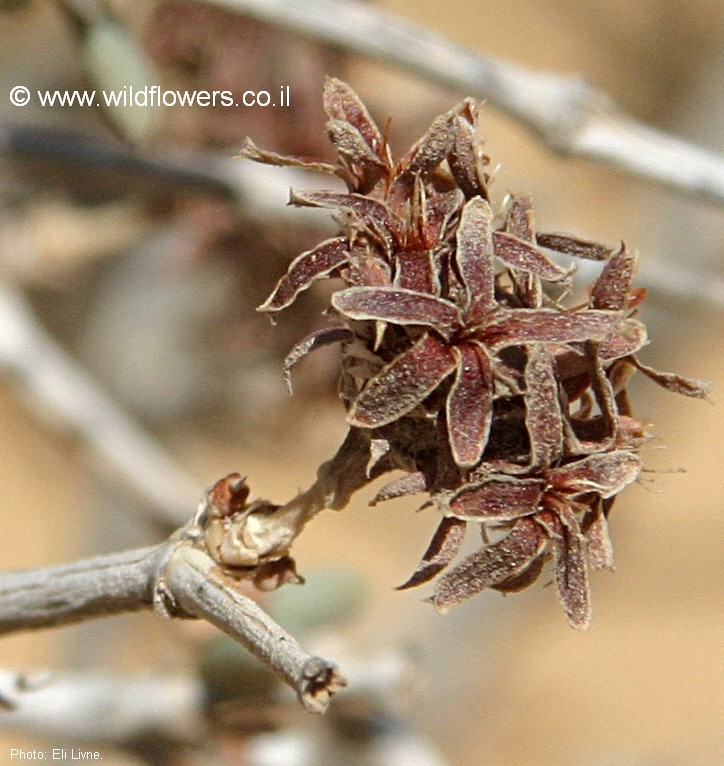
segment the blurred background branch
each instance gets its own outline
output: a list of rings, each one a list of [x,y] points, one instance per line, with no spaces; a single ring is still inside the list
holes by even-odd
[[[200,492],[183,470],[174,463],[157,441],[132,420],[124,409],[116,404],[101,388],[39,324],[21,292],[10,285],[0,282],[0,366],[16,380],[23,394],[32,397],[34,414],[45,414],[53,424],[81,438],[91,447],[93,455],[102,459],[106,469],[120,475],[132,491],[140,495],[155,511],[157,519],[172,529],[188,518]]]
[[[639,123],[619,109],[607,95],[592,88],[580,77],[567,77],[534,71],[470,51],[433,32],[414,25],[356,0],[202,0],[212,5],[235,11],[324,43],[400,67],[431,82],[447,86],[473,97],[483,99],[519,120],[551,149],[566,156],[588,158],[688,194],[724,205],[724,158]]]

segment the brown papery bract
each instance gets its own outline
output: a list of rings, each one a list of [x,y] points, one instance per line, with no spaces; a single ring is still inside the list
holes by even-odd
[[[617,250],[570,235],[537,233],[530,198],[513,194],[500,214],[490,201],[488,159],[478,136],[478,105],[468,98],[439,118],[399,162],[394,162],[386,139],[355,92],[341,80],[327,79],[324,95],[328,136],[337,150],[337,165],[277,156],[248,143],[242,154],[257,161],[303,167],[345,178],[349,192],[293,191],[292,204],[340,210],[340,234],[294,260],[261,310],[275,313],[291,304],[299,293],[321,278],[336,277],[343,283],[331,297],[333,327],[302,340],[291,352],[285,370],[318,345],[341,341],[341,391],[356,449],[362,450],[368,473],[357,482],[397,468],[408,473],[379,492],[374,502],[422,491],[442,516],[430,546],[404,588],[427,582],[451,566],[437,581],[431,601],[441,612],[489,587],[510,593],[533,584],[547,560],[553,561],[556,589],[570,625],[581,630],[591,619],[589,570],[614,568],[607,517],[614,496],[637,479],[643,465],[637,453],[649,434],[633,416],[625,386],[636,369],[667,389],[698,398],[707,397],[711,384],[647,368],[635,356],[647,341],[645,326],[632,316],[645,294],[633,286],[637,256],[622,244]],[[560,296],[573,270],[556,260],[557,254],[605,263],[585,306],[566,306]],[[477,526],[488,543],[456,566],[453,562],[468,526]]]

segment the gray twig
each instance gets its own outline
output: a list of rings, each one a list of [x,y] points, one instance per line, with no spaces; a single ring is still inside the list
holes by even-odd
[[[225,573],[207,553],[194,545],[194,536],[185,529],[163,544],[89,559],[54,567],[3,573],[0,577],[0,634],[23,629],[55,626],[123,612],[153,609],[162,616],[202,618],[212,623],[243,645],[295,690],[305,708],[314,713],[323,713],[332,695],[347,684],[335,664],[306,652],[295,639],[274,622],[256,603],[241,593],[236,580]]]
[[[154,577],[167,551],[167,545],[159,545],[114,554],[99,556],[60,566],[5,572],[0,575],[0,634],[21,630],[62,625],[107,615],[153,608]]]
[[[581,78],[538,72],[478,54],[439,35],[356,0],[202,0],[208,4],[235,11],[327,44],[364,55],[399,67],[431,81],[460,90],[471,96],[482,98],[519,121],[534,133],[551,149],[563,155],[583,157],[594,160],[681,192],[724,205],[724,158],[642,124],[626,114],[605,94],[592,88]]]
[[[205,619],[237,640],[295,690],[305,708],[314,713],[324,713],[329,703],[330,697],[346,685],[346,681],[334,664],[320,657],[310,655],[254,602],[240,593],[229,576],[224,574],[213,560],[199,549],[188,546],[179,546],[174,552],[165,569],[164,580],[173,596],[175,602],[186,614]]]

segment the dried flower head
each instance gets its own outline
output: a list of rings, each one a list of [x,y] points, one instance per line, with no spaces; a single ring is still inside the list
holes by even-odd
[[[647,341],[645,327],[634,316],[644,293],[632,287],[636,258],[623,244],[617,251],[564,235],[536,232],[530,199],[512,195],[500,213],[490,204],[488,163],[477,133],[477,106],[470,98],[434,120],[429,130],[398,163],[393,160],[387,141],[356,94],[345,83],[329,78],[324,93],[328,135],[337,150],[337,164],[282,157],[247,143],[242,154],[263,163],[302,166],[344,179],[349,191],[292,191],[291,203],[337,210],[341,233],[296,258],[260,310],[270,313],[280,312],[315,281],[335,276],[343,285],[330,297],[335,324],[301,340],[286,358],[285,373],[310,350],[327,343],[342,343],[340,390],[351,429],[363,434],[369,477],[400,467],[408,474],[386,486],[372,502],[424,491],[443,518],[419,566],[402,588],[430,581],[450,565],[458,552],[468,525],[479,527],[484,546],[438,578],[431,601],[441,611],[487,588],[513,592],[534,583],[547,560],[553,559],[557,592],[571,626],[584,629],[590,622],[589,570],[614,568],[607,519],[614,497],[638,477],[642,464],[637,452],[647,437],[643,424],[633,417],[626,392],[627,381],[637,369],[664,387],[690,396],[706,397],[710,384],[650,369],[635,357]],[[561,297],[572,273],[555,261],[555,252],[605,263],[585,305],[566,306]]]

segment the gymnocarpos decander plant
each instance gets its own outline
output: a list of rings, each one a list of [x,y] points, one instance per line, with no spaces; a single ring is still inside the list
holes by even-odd
[[[650,435],[632,412],[625,385],[637,370],[671,391],[706,398],[710,383],[650,369],[636,356],[647,342],[646,328],[635,316],[645,293],[632,287],[637,257],[623,245],[615,249],[567,236],[537,231],[529,197],[510,195],[500,210],[490,201],[488,161],[477,133],[478,105],[469,98],[434,120],[429,130],[398,162],[393,159],[387,141],[352,88],[336,79],[327,79],[324,92],[328,134],[338,154],[336,164],[285,157],[260,149],[248,139],[241,155],[267,164],[303,167],[343,178],[349,191],[291,191],[291,204],[334,209],[341,232],[294,259],[260,310],[273,315],[291,305],[299,293],[321,279],[335,278],[340,286],[331,296],[330,326],[302,339],[286,357],[285,374],[309,351],[329,343],[340,343],[340,391],[350,429],[345,445],[321,473],[331,475],[345,467],[345,486],[311,505],[341,508],[351,492],[387,471],[404,469],[405,475],[384,487],[371,502],[422,492],[441,517],[431,543],[404,589],[438,578],[430,601],[442,611],[488,588],[511,593],[534,583],[548,560],[553,560],[556,589],[570,625],[581,630],[591,622],[589,571],[614,568],[607,519],[616,495],[640,476],[640,448]],[[584,302],[569,306],[566,295],[572,272],[552,258],[554,253],[604,263]],[[480,549],[457,564],[452,563],[470,526],[483,537]],[[270,549],[259,561],[292,561],[285,556],[299,525],[284,543]]]

